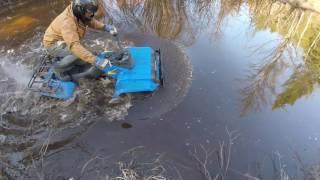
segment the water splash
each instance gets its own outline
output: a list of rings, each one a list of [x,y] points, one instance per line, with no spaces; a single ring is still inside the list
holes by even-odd
[[[32,74],[32,71],[25,66],[26,65],[10,62],[10,59],[3,57],[4,58],[0,58],[0,68],[4,75],[0,81],[5,81],[14,80],[17,85],[18,88],[19,86],[19,90],[20,90],[27,86],[28,83]]]
[[[43,153],[41,150],[45,145],[49,146],[48,151],[62,147],[67,144],[80,135],[93,123],[98,120],[110,121],[121,120],[128,114],[128,110],[131,106],[131,96],[124,96],[121,102],[111,105],[108,103],[112,97],[114,86],[111,81],[99,80],[81,80],[73,98],[67,101],[41,97],[40,95],[27,90],[26,87],[32,74],[32,69],[37,63],[38,58],[43,52],[40,45],[41,34],[40,33],[18,48],[8,51],[2,51],[0,55],[0,135],[1,139],[0,144],[2,147],[0,154],[0,161],[8,162],[11,166],[22,170],[26,169],[31,162],[30,159],[38,158],[33,156]],[[99,46],[103,49],[101,46],[110,46],[111,50],[112,42],[106,42],[98,39],[89,41],[93,46],[91,48],[95,49]],[[7,172],[10,174],[17,174],[17,171]]]

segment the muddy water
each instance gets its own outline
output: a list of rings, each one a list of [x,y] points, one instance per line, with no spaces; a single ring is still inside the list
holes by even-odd
[[[2,28],[0,37],[7,37],[12,32],[11,28],[17,27],[13,34],[14,40],[9,43],[7,38],[1,39],[2,52],[1,75],[1,93],[11,92],[2,98],[1,147],[2,167],[9,175],[24,179],[29,178],[64,179],[73,177],[79,179],[105,179],[122,175],[116,162],[129,162],[134,159],[134,166],[138,169],[148,168],[140,164],[155,164],[161,155],[161,165],[166,171],[159,173],[173,179],[208,179],[220,176],[227,179],[303,179],[319,177],[319,114],[317,110],[319,99],[318,79],[319,75],[318,42],[319,23],[315,20],[320,17],[316,14],[292,10],[283,4],[250,0],[245,2],[217,1],[134,1],[107,1],[107,16],[104,20],[115,24],[119,27],[122,41],[139,46],[149,46],[161,50],[165,74],[165,87],[152,95],[129,96],[116,106],[110,106],[107,102],[112,92],[112,84],[104,82],[84,82],[78,92],[79,96],[70,102],[41,99],[35,95],[24,92],[22,88],[25,82],[21,76],[29,74],[35,61],[34,57],[41,53],[41,36],[49,21],[62,10],[67,3],[63,1],[42,2],[38,4],[36,9],[29,8],[31,4],[12,9],[2,16],[20,17],[28,22],[13,18],[8,18],[0,22],[9,26],[7,29]],[[98,46],[104,43],[107,35],[92,32],[86,39],[86,44]],[[22,72],[14,76],[4,70],[9,68]],[[34,15],[47,11],[49,15],[41,17]],[[18,27],[25,28],[25,34],[18,33]],[[114,47],[111,41],[107,47]]]

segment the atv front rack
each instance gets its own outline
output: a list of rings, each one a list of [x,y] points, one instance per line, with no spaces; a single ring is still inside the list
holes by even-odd
[[[154,80],[158,83],[163,87],[164,85],[164,80],[163,67],[161,53],[160,49],[156,50],[155,49],[154,56],[155,56],[154,59],[155,59],[154,63],[155,69],[154,67],[155,73]]]

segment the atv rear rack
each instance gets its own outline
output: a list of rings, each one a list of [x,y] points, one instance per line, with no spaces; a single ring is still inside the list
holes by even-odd
[[[42,92],[55,91],[51,88],[49,88],[48,83],[48,74],[51,63],[51,58],[48,56],[50,55],[44,55],[40,57],[40,62],[36,68],[35,68],[32,76],[28,84],[27,89],[28,89],[35,92]]]

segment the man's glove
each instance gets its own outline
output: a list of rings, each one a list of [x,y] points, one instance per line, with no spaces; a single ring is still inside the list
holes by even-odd
[[[117,36],[118,33],[116,27],[112,25],[104,25],[104,30],[109,33],[113,36]]]
[[[101,53],[97,55],[96,58],[95,65],[98,69],[103,70],[107,67],[110,66],[111,66],[111,62],[106,58],[106,54],[105,53]]]

